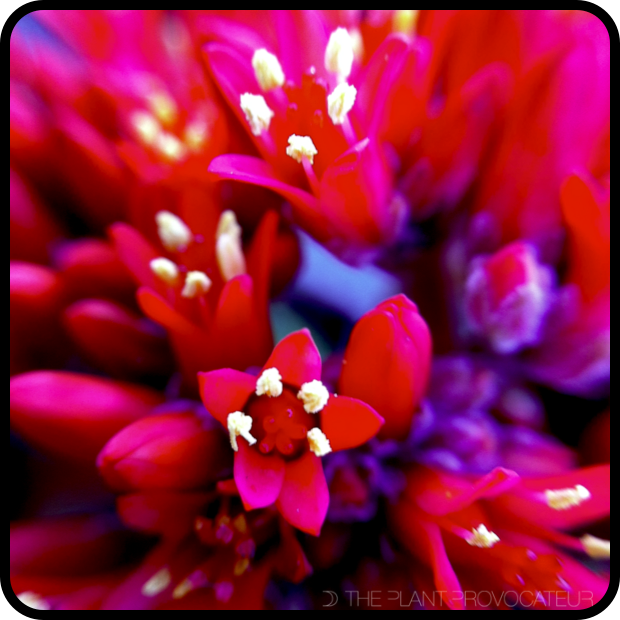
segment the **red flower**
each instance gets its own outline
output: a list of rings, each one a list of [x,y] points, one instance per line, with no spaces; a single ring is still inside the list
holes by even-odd
[[[354,327],[345,352],[338,388],[340,393],[357,398],[369,404],[386,420],[379,434],[380,438],[404,439],[407,435],[414,415],[427,386],[430,370],[432,342],[429,330],[423,318],[419,315],[416,305],[403,295],[398,295],[383,302],[362,317]]]
[[[415,468],[408,471],[408,485],[402,498],[389,512],[395,535],[411,553],[433,568],[436,586],[449,608],[464,608],[463,590],[454,568],[463,573],[466,584],[474,590],[496,592],[500,608],[508,608],[511,602],[501,594],[507,591],[517,592],[521,606],[554,609],[562,608],[561,600],[570,595],[571,608],[588,608],[599,600],[607,589],[608,581],[584,568],[582,564],[556,549],[556,545],[597,558],[609,558],[609,543],[587,535],[577,539],[560,532],[585,526],[609,514],[609,466],[601,466],[539,479],[522,479],[513,471],[498,468],[473,483],[466,478]]]
[[[276,504],[283,517],[293,526],[318,536],[328,508],[329,496],[320,458],[329,452],[347,449],[363,444],[377,433],[383,420],[371,407],[354,398],[329,394],[321,382],[321,358],[309,332],[305,329],[289,335],[278,344],[264,366],[259,377],[228,369],[198,374],[202,399],[209,412],[229,431],[232,446],[235,451],[234,479],[246,509],[254,509]]]

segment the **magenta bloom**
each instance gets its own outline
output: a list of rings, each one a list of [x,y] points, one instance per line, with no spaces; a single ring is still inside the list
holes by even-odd
[[[288,336],[278,344],[264,366],[259,377],[228,369],[198,374],[202,399],[208,410],[230,433],[231,445],[235,451],[234,479],[246,509],[261,508],[276,503],[278,509],[287,521],[299,529],[315,535],[319,534],[328,508],[329,496],[320,458],[326,454],[359,446],[374,437],[384,421],[371,407],[356,399],[329,393],[321,381],[321,358],[309,332],[302,330]]]

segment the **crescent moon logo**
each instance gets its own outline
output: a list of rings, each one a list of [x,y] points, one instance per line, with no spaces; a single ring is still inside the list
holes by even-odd
[[[329,594],[331,598],[330,603],[325,605],[322,606],[324,607],[332,607],[336,605],[338,601],[338,596],[335,592],[331,591],[323,591],[325,594]]]

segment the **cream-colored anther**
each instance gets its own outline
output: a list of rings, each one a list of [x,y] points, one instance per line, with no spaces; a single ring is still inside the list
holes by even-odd
[[[178,109],[176,103],[172,97],[163,91],[155,91],[148,94],[146,98],[151,111],[159,120],[162,124],[167,125],[173,124],[178,119]]]
[[[216,259],[223,278],[227,281],[235,277],[246,273],[246,264],[241,241],[242,230],[237,222],[236,217],[233,211],[227,210],[221,214],[216,232]]]
[[[141,592],[144,596],[153,597],[164,591],[170,584],[172,579],[171,574],[168,568],[164,567],[150,578],[142,587]]]
[[[17,595],[18,600],[28,607],[38,610],[50,610],[51,606],[43,597],[31,591],[25,591]]]
[[[208,127],[206,121],[200,119],[192,122],[186,126],[183,133],[184,141],[188,148],[193,151],[196,152],[200,151],[206,142],[208,135]]]
[[[254,70],[256,79],[261,89],[266,92],[284,84],[285,78],[282,68],[276,56],[272,54],[265,49],[259,49],[254,52],[252,59],[252,66]]]
[[[578,485],[572,488],[568,488],[551,490],[549,489],[545,490],[545,497],[549,507],[557,511],[567,510],[573,507],[578,506],[591,497],[590,491],[581,485]]]
[[[329,392],[320,380],[313,380],[302,385],[300,390],[297,395],[297,398],[303,401],[305,412],[313,414],[317,413],[323,409],[329,400]]]
[[[270,397],[277,397],[281,395],[283,390],[282,378],[277,368],[271,368],[264,370],[258,379],[256,385],[256,395],[260,396],[262,395],[266,395]]]
[[[144,144],[150,146],[154,145],[155,142],[162,129],[156,118],[151,114],[145,111],[136,111],[131,116],[130,122],[137,135],[138,139]]]
[[[419,10],[395,10],[392,20],[393,31],[399,33],[411,36],[415,34],[418,20],[419,18]]]
[[[176,264],[168,259],[163,257],[159,257],[150,261],[149,266],[152,272],[161,280],[165,283],[171,286],[177,283],[179,276],[179,270]]]
[[[317,456],[321,458],[332,451],[329,441],[323,432],[318,428],[312,428],[307,434],[308,444],[309,442],[309,449]]]
[[[255,95],[248,93],[243,93],[240,97],[240,106],[252,131],[253,135],[261,135],[263,131],[267,131],[274,113],[268,106],[262,95]]]
[[[238,451],[237,437],[240,436],[246,439],[249,445],[255,444],[257,440],[250,433],[253,421],[251,417],[246,415],[243,412],[237,411],[236,412],[230,413],[227,418],[227,425],[229,433],[231,447],[234,451]]]
[[[288,146],[285,153],[299,163],[301,163],[304,157],[308,160],[310,164],[314,164],[314,156],[318,154],[318,152],[312,140],[309,136],[300,136],[293,134],[288,138]]]
[[[473,528],[470,537],[466,539],[466,540],[469,545],[481,548],[492,548],[500,539],[495,533],[488,530],[484,524],[480,524],[477,528]]]
[[[172,594],[173,599],[180,599],[186,596],[190,592],[194,589],[194,585],[190,579],[185,579],[176,586],[173,591]]]
[[[324,60],[326,69],[331,72],[336,74],[340,80],[344,80],[350,75],[354,58],[353,42],[349,33],[346,29],[340,27],[331,33],[325,52]]]
[[[198,271],[189,271],[186,275],[185,281],[181,296],[187,298],[195,298],[205,294],[212,287],[212,282],[204,272]]]
[[[154,146],[159,152],[162,155],[171,162],[179,161],[185,157],[187,153],[187,148],[175,135],[165,132],[160,132],[155,139]]]
[[[595,559],[610,559],[610,541],[598,538],[588,534],[585,534],[580,540],[585,552],[591,557]]]
[[[332,121],[336,125],[341,125],[345,120],[348,113],[352,108],[354,104],[357,92],[355,87],[342,81],[327,98],[328,113]]]
[[[184,251],[191,242],[193,238],[192,232],[184,222],[179,217],[172,213],[164,210],[157,213],[155,217],[157,228],[159,238],[165,248],[170,251]]]

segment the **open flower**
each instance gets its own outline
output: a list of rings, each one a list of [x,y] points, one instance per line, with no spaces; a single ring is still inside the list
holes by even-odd
[[[319,534],[328,508],[329,496],[320,458],[326,454],[358,446],[370,440],[378,431],[384,421],[371,407],[356,399],[329,393],[321,381],[321,358],[309,332],[305,329],[289,335],[276,346],[258,377],[230,369],[217,370],[199,374],[201,396],[206,408],[230,433],[231,447],[235,450],[234,479],[246,509],[262,508],[274,503],[285,519],[299,529],[315,535]]]
[[[596,603],[606,591],[609,582],[588,570],[557,546],[598,559],[609,558],[609,542],[587,535],[575,539],[562,531],[583,527],[609,515],[609,466],[599,466],[545,478],[522,479],[513,471],[498,468],[474,482],[462,477],[438,473],[422,468],[413,468],[407,473],[408,483],[402,498],[389,511],[394,534],[412,554],[432,567],[436,586],[445,602],[452,609],[464,609],[466,602],[457,574],[461,572],[469,590],[498,592],[498,608],[508,608],[512,602],[501,593],[513,591],[522,607],[558,609],[566,606],[569,595],[572,608],[587,608]]]

